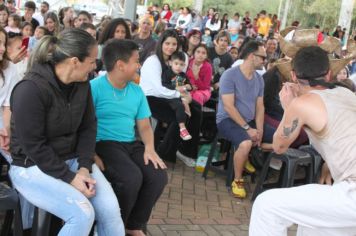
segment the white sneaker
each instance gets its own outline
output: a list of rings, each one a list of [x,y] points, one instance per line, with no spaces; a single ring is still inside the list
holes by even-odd
[[[195,160],[184,155],[178,151],[177,151],[176,155],[178,159],[182,161],[186,166],[191,167],[195,167],[196,163],[196,161]]]
[[[274,158],[272,158],[270,162],[270,165],[269,166],[274,169],[276,170],[280,170],[282,166],[283,162],[282,164],[282,161]]]

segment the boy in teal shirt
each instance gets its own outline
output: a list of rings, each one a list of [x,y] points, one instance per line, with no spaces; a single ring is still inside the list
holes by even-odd
[[[141,88],[132,82],[136,72],[140,68],[139,60],[138,45],[130,40],[121,40],[113,39],[107,43],[103,50],[103,62],[108,74],[99,77],[91,81],[91,88],[98,124],[96,142],[96,154],[95,159],[96,163],[103,171],[106,177],[112,185],[120,203],[122,218],[126,227],[126,232],[131,235],[143,234],[143,230],[149,219],[153,206],[158,199],[167,183],[166,167],[164,163],[155,152],[153,133],[149,120],[151,113],[145,96]],[[135,126],[136,126],[142,142],[135,140]]]

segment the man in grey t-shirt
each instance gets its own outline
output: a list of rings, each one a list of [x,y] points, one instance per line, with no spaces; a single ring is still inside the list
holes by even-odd
[[[217,125],[219,132],[237,148],[234,154],[234,162],[235,178],[232,184],[232,192],[235,197],[246,198],[246,192],[244,188],[244,182],[242,175],[243,170],[250,172],[255,172],[254,167],[247,161],[249,153],[253,145],[260,145],[263,140],[268,142],[272,142],[272,135],[271,130],[264,127],[264,108],[263,99],[264,83],[262,77],[255,71],[262,69],[266,58],[266,52],[262,43],[255,41],[251,41],[246,44],[240,56],[245,60],[240,66],[234,67],[224,72],[220,80],[219,102],[217,116]]]

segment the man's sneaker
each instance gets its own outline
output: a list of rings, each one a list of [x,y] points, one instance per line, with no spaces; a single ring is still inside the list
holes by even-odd
[[[234,180],[231,185],[231,188],[233,196],[239,198],[245,198],[246,196],[246,191],[244,187],[244,179],[240,179],[238,180]]]
[[[191,136],[186,128],[182,128],[181,130],[180,128],[180,137],[185,141],[192,139],[192,136]]]
[[[255,167],[251,164],[249,160],[248,159],[245,163],[244,168],[245,172],[249,173],[250,174],[255,173],[256,171]]]
[[[196,163],[196,161],[195,160],[184,155],[178,151],[177,151],[176,155],[178,159],[182,161],[186,166],[191,167],[195,167]]]

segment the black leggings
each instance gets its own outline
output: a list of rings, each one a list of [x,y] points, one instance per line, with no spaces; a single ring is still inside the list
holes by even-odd
[[[175,114],[176,120],[179,123],[185,123],[186,121],[187,115],[186,115],[184,106],[182,100],[178,98],[173,98],[175,99],[166,99],[168,104],[172,110],[173,110]]]
[[[144,145],[140,142],[136,142],[128,143],[112,141],[101,141],[96,144],[96,152],[102,159],[105,167],[104,174],[108,180],[112,185],[120,204],[122,218],[127,229],[134,230],[143,229],[148,221],[153,207],[163,191],[164,188],[168,181],[168,179],[166,171],[161,169],[155,169],[152,163],[145,165],[143,157],[144,151]]]
[[[175,113],[170,108],[167,102],[168,99],[155,97],[151,96],[147,96],[147,98],[153,117],[159,121],[167,123],[168,125],[167,129],[163,131],[160,126],[155,129],[155,144],[157,152],[162,159],[172,162],[176,162],[176,152],[179,146],[179,151],[183,154],[191,158],[196,159],[198,153],[199,135],[202,118],[202,109],[201,105],[194,101],[190,102],[191,116],[187,122],[187,128],[192,137],[192,139],[181,143],[181,139],[179,137],[179,127],[175,117]],[[159,139],[163,135],[163,140]]]

